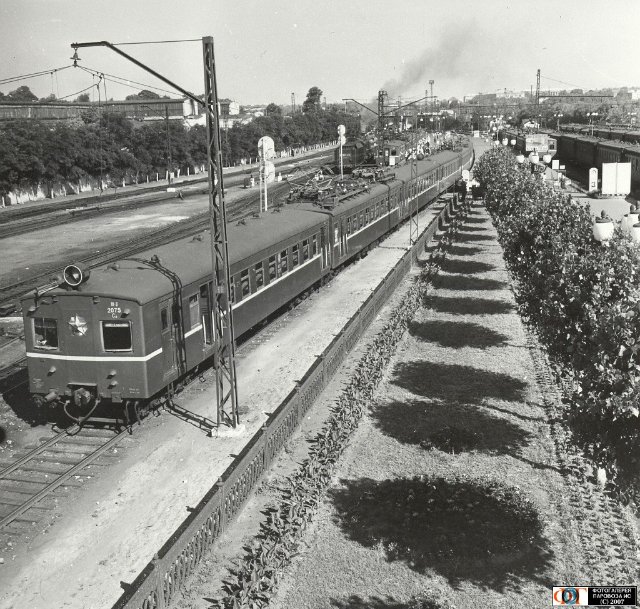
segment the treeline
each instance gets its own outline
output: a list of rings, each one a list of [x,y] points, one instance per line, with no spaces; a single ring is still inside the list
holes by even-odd
[[[134,122],[117,113],[86,114],[81,124],[55,124],[29,120],[9,121],[0,125],[0,197],[18,189],[26,190],[66,183],[77,184],[83,181],[101,181],[112,184],[138,182],[158,173],[164,176],[165,172],[180,170],[185,173],[187,168],[207,164],[206,129],[202,126],[186,127],[180,121]],[[223,131],[221,144],[224,164],[231,165],[257,155],[257,142],[263,135],[272,137],[278,150],[332,141],[337,138],[337,126],[342,123],[347,126],[348,132],[355,133],[358,128],[357,118],[345,114],[334,108],[324,110],[318,109],[286,118],[278,106],[270,103],[267,116],[257,118],[247,125],[238,125]]]

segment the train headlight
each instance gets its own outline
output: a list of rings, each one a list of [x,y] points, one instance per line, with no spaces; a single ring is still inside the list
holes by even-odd
[[[74,263],[66,266],[63,272],[63,278],[66,284],[74,288],[87,281],[90,275],[90,270],[84,265],[80,263]]]

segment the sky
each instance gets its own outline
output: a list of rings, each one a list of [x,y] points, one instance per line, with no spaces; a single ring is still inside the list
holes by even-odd
[[[381,88],[407,101],[423,97],[433,79],[433,94],[442,99],[504,89],[529,90],[536,85],[536,70],[541,69],[541,89],[640,86],[640,0],[538,0],[534,3],[517,0],[192,0],[182,3],[171,0],[0,0],[0,90],[5,94],[25,84],[38,96],[75,97],[84,90],[98,100],[97,78],[85,70],[73,67],[71,42],[107,41],[113,44],[183,40],[193,41],[118,46],[122,50],[192,93],[203,93],[202,36],[213,36],[219,95],[246,104],[290,104],[292,92],[300,105],[313,85],[321,88],[329,104],[349,97],[368,104]],[[106,47],[79,49],[80,67],[107,74],[106,97],[120,100],[144,88],[161,87],[158,93],[178,97],[169,87]],[[26,80],[5,82],[12,77],[65,68]],[[105,84],[100,87],[100,98],[105,98]]]

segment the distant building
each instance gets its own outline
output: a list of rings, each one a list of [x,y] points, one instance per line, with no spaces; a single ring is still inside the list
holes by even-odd
[[[233,116],[239,115],[240,111],[240,106],[238,102],[228,99],[219,99],[220,114],[222,117]]]
[[[202,111],[201,106],[194,101],[186,98],[180,99],[142,99],[118,101],[96,102],[72,102],[68,103],[56,102],[14,102],[0,101],[0,121],[17,119],[50,120],[54,121],[80,119],[84,113],[96,111],[120,113],[133,120],[164,120],[168,118],[174,120],[178,120],[199,115]]]
[[[505,88],[503,89],[498,89],[496,92],[496,99],[520,99],[525,97],[525,92],[521,91],[517,91],[511,90]]]
[[[16,102],[0,101],[0,121],[23,119],[54,121],[68,121],[81,119],[84,114],[97,111],[119,113],[132,120],[150,121],[159,120],[181,120],[188,124],[204,123],[204,114],[202,105],[188,98],[173,99],[159,98],[100,102]],[[239,116],[239,102],[228,100],[220,100],[221,123],[224,117]]]

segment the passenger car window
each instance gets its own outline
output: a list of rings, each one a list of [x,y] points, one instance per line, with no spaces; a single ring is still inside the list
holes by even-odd
[[[299,263],[299,246],[300,245],[296,244],[292,246],[292,267],[296,267]]]
[[[309,249],[309,240],[307,239],[302,242],[302,247],[303,261],[304,261],[308,260],[310,256]]]
[[[277,269],[276,256],[271,256],[269,259],[269,275],[270,281],[273,281],[277,276]]]
[[[103,345],[105,351],[132,351],[131,324],[129,321],[101,321],[102,327]]]
[[[53,318],[48,318],[39,317],[33,318],[34,340],[35,347],[43,349],[58,349],[58,339],[57,320]]]
[[[288,270],[288,263],[287,250],[283,250],[280,254],[279,256],[280,260],[280,271],[281,275],[286,273]]]
[[[256,285],[256,289],[260,289],[264,284],[264,278],[263,263],[261,262],[256,264],[254,268]]]
[[[250,293],[249,275],[249,271],[250,270],[246,269],[241,272],[240,276],[242,295],[244,297]]]

